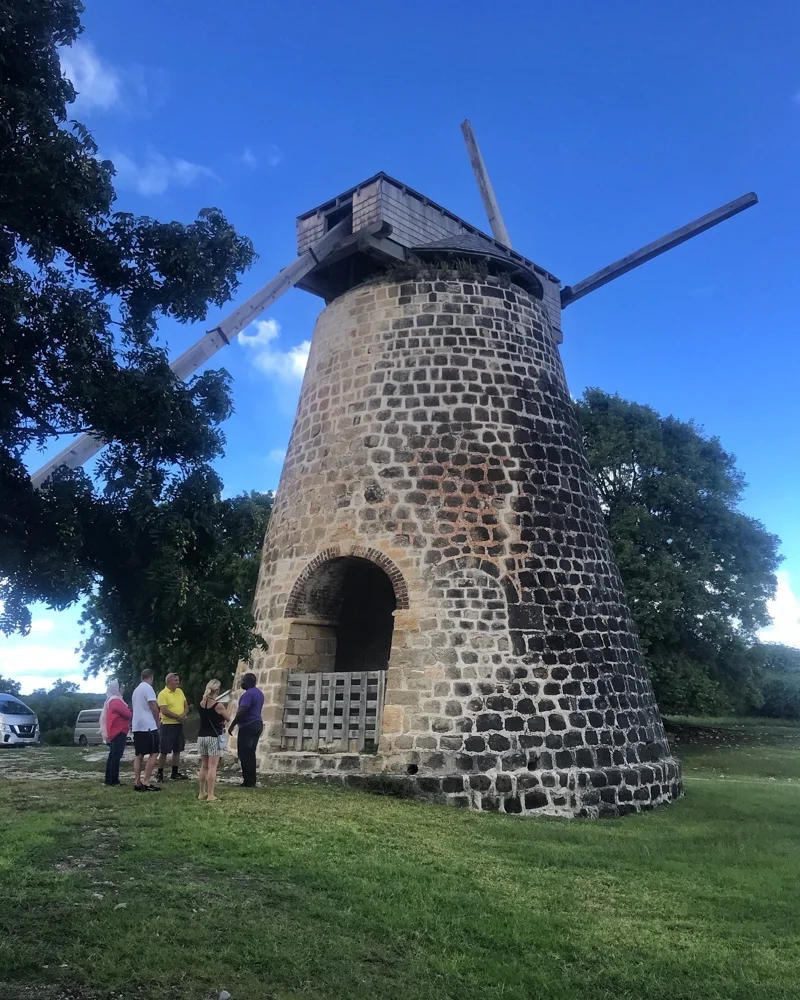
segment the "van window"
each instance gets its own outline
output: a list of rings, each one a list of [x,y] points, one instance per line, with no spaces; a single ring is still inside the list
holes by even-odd
[[[91,710],[89,711],[84,711],[80,712],[77,720],[77,724],[86,723],[99,722],[101,711],[99,710]]]
[[[7,696],[0,695],[0,714],[23,716],[33,716],[35,713],[21,702]]]

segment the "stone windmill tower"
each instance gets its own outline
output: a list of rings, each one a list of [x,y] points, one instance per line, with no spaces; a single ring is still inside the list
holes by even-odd
[[[352,776],[383,772],[412,779],[422,792],[455,804],[514,813],[611,814],[651,807],[680,795],[679,769],[666,740],[595,493],[559,355],[562,305],[711,224],[707,218],[568,290],[542,268],[512,251],[468,123],[468,144],[496,238],[492,240],[443,208],[382,173],[298,218],[298,250],[302,253],[344,219],[352,236],[299,282],[328,303],[316,324],[305,379],[264,549],[255,613],[271,651],[257,655],[256,668],[267,697],[262,767],[270,771]],[[746,205],[737,203],[715,214],[719,219]],[[429,266],[408,267],[410,255]]]
[[[256,653],[251,665],[266,696],[261,770],[361,780],[380,773],[412,781],[423,794],[457,805],[513,813],[612,815],[649,808],[680,795],[680,770],[668,747],[598,503],[559,355],[562,307],[601,285],[755,202],[748,195],[570,287],[512,249],[477,147],[467,122],[465,135],[495,238],[490,238],[455,215],[383,173],[297,218],[299,259],[175,364],[181,370],[209,356],[293,283],[322,297],[327,305],[317,321],[291,438],[263,551],[255,614],[270,651]]]

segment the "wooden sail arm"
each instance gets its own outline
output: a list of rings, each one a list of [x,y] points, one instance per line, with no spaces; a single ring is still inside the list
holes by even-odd
[[[260,316],[271,305],[335,250],[350,234],[351,220],[345,219],[340,222],[230,314],[174,360],[169,365],[179,379],[184,380],[193,374],[210,358],[229,343],[247,326]],[[88,434],[83,434],[61,451],[31,476],[33,487],[38,489],[59,467],[78,468],[100,451],[105,443],[101,438]]]
[[[561,304],[563,308],[622,275],[756,204],[758,200],[756,194],[751,192],[654,241],[594,273],[576,284],[565,286],[561,292]]]

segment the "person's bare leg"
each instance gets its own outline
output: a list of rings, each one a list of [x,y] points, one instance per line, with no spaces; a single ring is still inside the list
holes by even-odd
[[[145,770],[144,784],[149,785],[152,774],[158,759],[158,755],[151,753],[148,758]]]
[[[208,781],[207,785],[208,793],[207,801],[211,802],[216,800],[214,793],[218,763],[220,758],[216,756],[209,757],[208,772]]]
[[[201,766],[199,772],[199,791],[198,800],[205,800],[207,797],[207,785],[208,759],[207,755],[201,755]]]
[[[162,771],[166,763],[167,757],[166,753],[161,753],[158,759],[158,766]]]
[[[139,786],[140,782],[141,768],[143,759],[140,755],[135,755],[133,763],[133,768],[134,782],[135,786]]]

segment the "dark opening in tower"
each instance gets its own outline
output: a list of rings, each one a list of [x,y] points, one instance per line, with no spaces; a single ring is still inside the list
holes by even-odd
[[[347,560],[343,578],[342,601],[337,632],[336,656],[334,670],[339,671],[387,669],[389,661],[393,624],[393,612],[396,606],[395,596],[390,580],[383,570],[366,560],[352,559]]]
[[[389,663],[396,598],[391,581],[383,569],[366,559],[349,556],[332,559],[318,567],[305,581],[292,609],[293,622],[289,636],[289,653],[297,661],[291,665],[298,671],[325,671],[348,672],[385,670]]]

